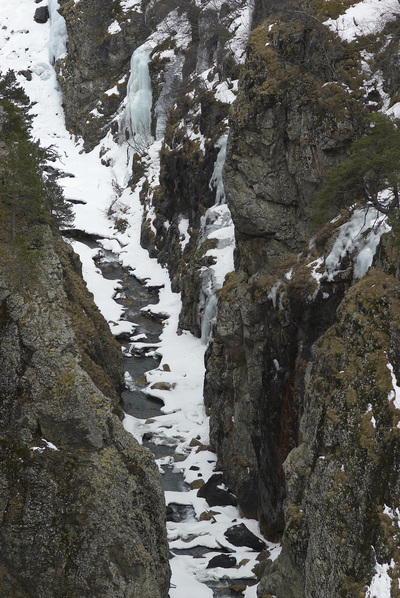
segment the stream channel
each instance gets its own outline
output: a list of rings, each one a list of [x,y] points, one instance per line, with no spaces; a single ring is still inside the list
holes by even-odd
[[[121,402],[124,412],[140,420],[144,421],[163,414],[161,410],[163,403],[145,392],[145,388],[148,384],[145,377],[145,373],[158,367],[160,360],[157,350],[159,339],[163,326],[161,316],[152,314],[150,306],[158,303],[158,288],[147,287],[128,270],[121,265],[116,254],[103,249],[95,240],[78,239],[91,248],[98,248],[98,254],[94,259],[104,278],[115,281],[117,290],[114,298],[124,309],[122,319],[134,323],[133,336],[121,335],[117,338],[121,345],[124,358],[126,387],[121,396]],[[155,460],[171,456],[171,464],[161,465],[161,484],[164,491],[184,492],[190,490],[182,474],[174,465],[177,459],[183,456],[174,454],[176,447],[170,444],[156,444],[151,441],[151,434],[143,436],[143,445],[153,452]],[[244,595],[238,588],[256,584],[256,579],[229,579],[228,575],[222,579],[203,582],[212,590],[214,598],[232,598]],[[167,506],[167,520],[177,522],[190,520],[194,518],[193,506],[172,503]],[[182,550],[172,549],[174,555],[185,554],[197,558],[216,550],[202,546],[194,546]],[[182,597],[186,589],[182,588]]]

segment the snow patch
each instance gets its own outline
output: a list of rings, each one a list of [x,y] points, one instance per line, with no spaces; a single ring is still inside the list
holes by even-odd
[[[31,449],[29,450],[40,452],[38,453],[42,453],[48,448],[55,451],[59,451],[59,449],[52,443],[43,438],[42,437],[42,442],[44,442],[46,446],[44,447],[36,447],[38,446],[31,447]]]
[[[364,0],[348,8],[344,14],[335,19],[330,19],[323,23],[339,35],[342,40],[349,42],[353,41],[357,36],[366,36],[375,34],[382,30],[387,21],[392,20],[399,11],[399,5],[397,0]]]
[[[390,564],[381,564],[377,562],[375,568],[376,573],[372,579],[371,584],[367,587],[366,591],[365,598],[391,598],[391,584],[392,580],[389,574],[390,569],[394,568],[395,564],[393,558]]]
[[[118,33],[121,31],[121,27],[118,21],[114,21],[108,28],[108,33],[111,35]]]
[[[382,235],[391,229],[386,222],[386,217],[370,206],[367,211],[360,209],[355,210],[350,220],[340,227],[338,236],[330,253],[326,259],[326,273],[328,281],[332,281],[340,271],[340,265],[343,259],[347,256],[353,256],[354,262],[354,266],[353,277],[355,280],[362,277],[368,270],[372,264],[373,258]]]
[[[397,379],[395,373],[394,374],[394,369],[391,363],[387,363],[387,367],[389,370],[391,375],[393,390],[390,391],[388,396],[388,400],[393,402],[394,406],[398,409],[400,410],[400,388],[397,383]]]
[[[123,11],[125,12],[129,10],[134,9],[138,12],[142,12],[141,9],[141,4],[142,0],[120,0],[120,4]]]

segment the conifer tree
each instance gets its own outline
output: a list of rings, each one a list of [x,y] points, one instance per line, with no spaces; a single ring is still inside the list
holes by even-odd
[[[316,210],[316,221],[322,222],[335,214],[339,209],[346,208],[351,211],[357,206],[361,205],[374,207],[380,212],[387,215],[393,215],[400,206],[400,119],[395,118],[381,113],[375,113],[366,119],[365,135],[353,142],[348,158],[328,171],[326,185],[319,193],[314,206]]]
[[[26,111],[30,106],[28,98],[22,89],[17,85],[15,75],[11,70],[4,76],[0,76],[0,136],[1,150],[0,177],[0,203],[3,207],[3,219],[8,217],[11,243],[15,243],[18,231],[31,225],[49,223],[55,228],[70,226],[73,220],[72,207],[65,202],[62,190],[57,183],[54,177],[51,178],[44,174],[44,167],[46,162],[53,157],[52,152],[47,149],[41,148],[39,142],[32,141],[31,132],[31,120]]]

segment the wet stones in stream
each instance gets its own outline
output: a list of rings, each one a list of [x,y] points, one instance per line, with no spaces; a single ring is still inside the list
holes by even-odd
[[[235,557],[231,555],[227,554],[221,554],[215,556],[211,558],[207,565],[207,569],[216,567],[229,568],[236,567],[237,561]]]
[[[243,595],[247,587],[255,585],[257,582],[252,579],[245,579],[236,579],[233,583],[233,580],[225,579],[227,580],[220,580],[214,583],[209,583],[208,585],[213,592],[214,598],[238,598]]]
[[[153,397],[144,392],[144,387],[146,386],[145,373],[158,367],[160,360],[156,353],[156,349],[162,329],[162,316],[154,315],[146,308],[150,305],[158,303],[158,287],[147,287],[120,264],[116,256],[111,252],[99,248],[96,264],[100,269],[105,279],[118,281],[119,289],[115,297],[115,301],[124,307],[123,319],[133,324],[135,330],[132,343],[130,335],[124,332],[117,337],[120,342],[123,351],[126,376],[126,387],[121,396],[123,410],[128,414],[140,419],[148,419],[162,414],[161,409],[164,403],[159,399]]]
[[[149,289],[122,267],[115,255],[100,248],[96,262],[104,277],[118,282],[118,290],[114,299],[124,308],[123,319],[132,323],[133,335],[123,332],[118,339],[121,344],[124,357],[126,386],[121,398],[123,411],[137,419],[148,420],[162,415],[163,401],[146,393],[147,384],[146,373],[159,367],[160,361],[157,355],[157,347],[162,329],[162,316],[154,316],[147,306],[158,303],[158,289]],[[243,523],[229,528],[224,535],[230,546],[224,546],[222,542],[216,549],[201,545],[201,536],[189,535],[185,539],[191,546],[170,549],[176,555],[189,555],[195,558],[206,557],[207,569],[222,568],[228,571],[220,580],[207,580],[206,585],[212,589],[215,598],[225,598],[243,595],[242,591],[246,586],[256,584],[256,579],[229,579],[229,570],[242,566],[233,554],[233,546],[243,546],[260,551],[264,548],[264,543],[248,530]],[[187,455],[175,455],[175,451],[181,439],[157,434],[157,439],[152,431],[143,435],[143,446],[151,450],[158,462],[161,472],[161,484],[164,491],[186,492],[191,490],[177,464],[178,457],[185,459]],[[236,498],[223,483],[222,474],[214,474],[199,490],[197,495],[206,499],[209,507],[230,505],[237,506]],[[184,523],[197,520],[195,510],[191,504],[183,504],[171,502],[167,507],[167,521],[174,523]],[[210,510],[200,516],[200,521],[207,520],[215,521],[214,511]],[[157,388],[158,381],[152,387],[158,390],[170,390],[166,387]],[[209,448],[201,445],[199,440],[197,450]],[[190,469],[195,472],[199,467],[192,465]],[[162,369],[169,371],[168,365],[164,364]],[[92,240],[92,246],[97,245],[96,240]],[[203,481],[199,470],[199,482]]]
[[[255,551],[260,552],[266,548],[266,543],[260,539],[247,528],[245,524],[241,523],[228,528],[224,535],[227,540],[233,545],[239,547],[248,547]]]
[[[237,498],[223,485],[223,478],[222,474],[213,474],[210,478],[198,491],[197,496],[205,499],[210,507],[219,505],[220,506],[229,506],[227,505],[237,506]]]
[[[191,504],[185,505],[180,504],[176,503],[171,503],[166,506],[167,521],[172,522],[178,523],[190,519],[195,519],[195,510]],[[179,553],[183,552],[178,549],[174,549],[174,552]],[[209,549],[205,550],[208,551]],[[187,552],[184,553],[187,554]]]

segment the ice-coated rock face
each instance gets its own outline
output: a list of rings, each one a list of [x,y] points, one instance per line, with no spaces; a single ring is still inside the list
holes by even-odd
[[[133,52],[146,38],[147,32],[140,4],[135,3],[83,0],[76,2],[72,0],[60,0],[58,11],[65,20],[68,37],[68,47],[66,55],[61,57],[56,64],[58,79],[62,88],[66,121],[67,125],[71,132],[84,138],[86,150],[91,150],[103,136],[121,102],[125,96],[131,56]]]
[[[120,420],[119,398],[115,388],[122,385],[122,360],[120,350],[82,281],[76,257],[72,250],[43,230],[42,261],[36,265],[32,280],[16,289],[9,272],[12,265],[0,272],[0,404],[0,503],[1,519],[0,542],[2,557],[0,565],[1,594],[13,598],[50,598],[69,596],[115,598],[122,595],[164,598],[168,595],[169,583],[168,552],[165,529],[165,506],[157,468],[151,455],[125,431]]]

